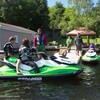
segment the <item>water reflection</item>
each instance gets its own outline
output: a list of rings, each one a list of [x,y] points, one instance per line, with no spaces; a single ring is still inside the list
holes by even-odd
[[[71,95],[74,94],[72,95],[76,94],[74,92],[74,88],[78,86],[80,82],[79,81],[81,80],[75,79],[62,79],[58,80],[53,80],[45,81],[42,83],[33,84],[35,83],[33,82],[13,82],[15,81],[8,82],[2,81],[1,83],[3,84],[0,84],[0,95],[4,95],[6,97],[10,96],[8,97],[11,99],[16,97],[17,99],[19,98],[23,98],[25,100],[30,100],[34,98],[34,100],[41,100],[41,98],[45,98],[43,100],[69,100]],[[75,85],[74,83],[75,81]]]
[[[83,79],[84,84],[88,87],[92,87],[95,83],[95,76],[96,72],[95,65],[90,66],[92,65],[85,65],[81,64],[81,65],[84,70],[82,79]]]

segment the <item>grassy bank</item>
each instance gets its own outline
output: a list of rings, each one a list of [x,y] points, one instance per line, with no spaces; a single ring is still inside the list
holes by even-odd
[[[50,39],[49,42],[50,45],[53,45],[55,42],[53,41],[57,41],[56,42],[56,45],[60,45],[65,46],[66,44],[66,39],[62,38],[57,38],[54,40]],[[100,41],[99,43],[100,39],[100,38],[95,39],[97,40],[93,39],[90,39],[90,43],[97,43],[95,44],[100,45]],[[83,39],[83,42],[86,43],[87,43],[87,39]]]

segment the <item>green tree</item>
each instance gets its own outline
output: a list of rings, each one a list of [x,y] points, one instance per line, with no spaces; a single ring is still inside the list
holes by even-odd
[[[93,26],[92,24],[92,29],[97,33],[97,37],[100,37],[100,6],[97,5],[97,6],[93,8],[89,15],[91,16],[94,21]]]
[[[97,7],[100,7],[100,0],[98,0],[97,5]]]
[[[63,15],[65,8],[64,8],[62,3],[60,2],[56,2],[55,6],[54,6],[50,8],[49,9],[49,14],[50,22],[49,27],[53,29],[53,38],[55,38],[55,29],[57,29],[62,28],[60,26],[60,22],[63,16]]]
[[[64,35],[66,35],[67,32],[71,30],[80,26],[81,26],[80,17],[77,13],[76,13],[74,8],[69,7],[67,8],[66,9],[63,16],[64,16],[61,21],[60,24],[61,29],[62,27],[61,33]]]
[[[2,14],[5,22],[8,23],[16,25],[21,26],[28,28],[30,28],[30,23],[33,18],[35,18],[36,9],[35,6],[36,8],[35,4],[31,4],[29,3],[25,0],[6,0],[5,3],[6,7],[5,5],[2,9],[3,13]]]
[[[42,27],[40,26],[47,27],[48,25],[48,19],[49,21],[48,14],[47,1],[45,0],[2,0],[2,15],[4,19],[4,22],[16,25],[25,27],[30,29],[37,30],[37,28]]]
[[[49,12],[50,22],[50,26],[49,24],[50,28],[60,28],[59,24],[60,24],[61,19],[62,19],[65,8],[64,8],[62,3],[60,2],[56,2],[56,5],[53,7],[49,8]]]
[[[67,0],[68,4],[75,7],[76,10],[79,15],[80,15],[85,12],[86,13],[90,12],[93,7],[94,3],[93,4],[93,0]]]
[[[4,20],[2,16],[2,6],[3,0],[0,0],[0,22],[3,22]]]
[[[47,28],[49,23],[49,15],[48,17],[49,12],[47,4],[47,0],[35,0],[37,7],[37,11],[36,9],[37,15],[37,25],[36,23],[37,27],[37,28],[42,27],[43,27]]]

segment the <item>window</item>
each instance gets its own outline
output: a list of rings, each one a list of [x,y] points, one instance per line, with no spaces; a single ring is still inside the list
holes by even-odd
[[[19,43],[19,39],[18,35],[13,36],[16,38],[16,41],[14,42]]]

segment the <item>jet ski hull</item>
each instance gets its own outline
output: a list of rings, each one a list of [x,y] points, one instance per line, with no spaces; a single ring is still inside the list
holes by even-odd
[[[55,62],[51,60],[46,60],[42,59],[40,60],[35,62],[38,66],[40,71],[39,73],[35,73],[34,69],[31,68],[31,66],[29,66],[22,64],[20,66],[20,70],[22,74],[17,74],[15,69],[14,65],[12,66],[8,64],[10,63],[3,65],[5,66],[1,66],[0,69],[0,79],[10,79],[25,80],[33,80],[33,79],[35,80],[40,79],[38,80],[48,78],[58,77],[62,77],[67,76],[65,77],[70,76],[75,76],[79,74],[83,71],[81,67],[78,65],[70,65],[58,64]]]
[[[98,62],[100,60],[100,56],[97,55],[96,52],[86,52],[84,56],[82,57],[82,61],[85,62],[91,63]]]

